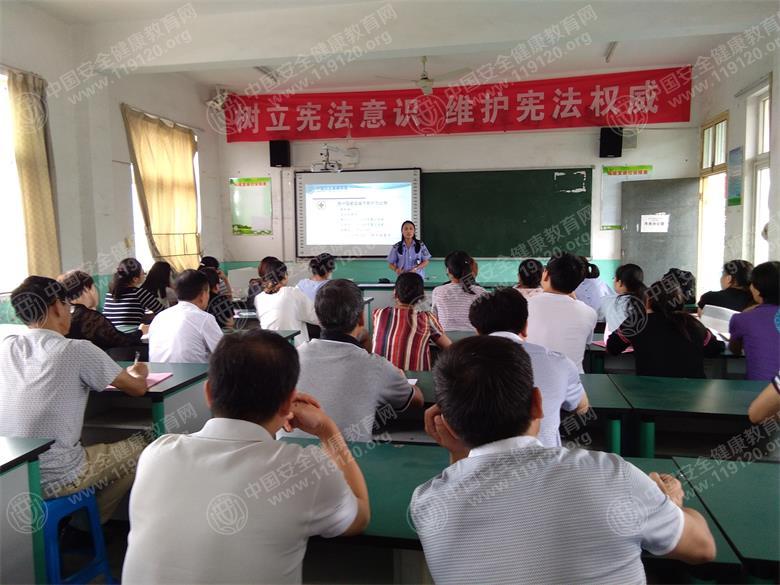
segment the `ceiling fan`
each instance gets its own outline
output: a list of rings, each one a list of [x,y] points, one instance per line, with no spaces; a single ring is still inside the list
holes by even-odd
[[[433,87],[435,83],[457,79],[471,72],[471,68],[462,68],[439,75],[434,78],[429,76],[426,68],[427,62],[427,56],[421,56],[422,71],[420,77],[414,80],[410,80],[393,77],[383,76],[374,76],[381,79],[386,79],[396,81],[405,81],[413,83],[421,90],[424,95],[430,95],[433,91]]]

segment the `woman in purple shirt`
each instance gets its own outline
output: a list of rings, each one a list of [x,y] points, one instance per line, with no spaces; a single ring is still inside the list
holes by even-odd
[[[406,272],[417,272],[421,277],[425,278],[424,268],[429,262],[431,255],[426,246],[415,235],[416,229],[415,224],[410,221],[405,221],[402,225],[402,240],[392,247],[387,257],[387,261],[391,270],[399,275]]]
[[[752,273],[750,289],[757,305],[747,309],[741,313],[732,316],[729,327],[730,333],[729,349],[738,356],[744,350],[746,357],[746,379],[771,381],[780,368],[780,293],[780,262],[771,261],[756,266]]]

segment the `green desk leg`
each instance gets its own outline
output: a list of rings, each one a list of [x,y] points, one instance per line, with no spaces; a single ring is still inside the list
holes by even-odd
[[[45,556],[45,547],[43,527],[39,528],[32,533],[34,568],[36,583],[40,584],[47,583]],[[35,500],[37,495],[38,501],[42,501],[41,482],[39,463],[37,459],[28,463],[28,477],[30,497]],[[42,508],[33,502],[31,509],[33,516],[31,524],[37,527],[40,522],[40,517],[43,513]]]
[[[597,351],[590,351],[589,354],[590,369],[590,373],[599,374],[603,374],[605,369],[605,352]]]
[[[621,422],[620,418],[607,419],[606,432],[606,445],[608,451],[620,455],[621,453]]]
[[[153,429],[155,433],[155,439],[166,433],[165,422],[165,412],[164,403],[161,401],[152,403],[152,409]]]
[[[646,420],[641,420],[639,426],[639,447],[640,457],[649,458],[655,458],[655,425],[654,421]]]

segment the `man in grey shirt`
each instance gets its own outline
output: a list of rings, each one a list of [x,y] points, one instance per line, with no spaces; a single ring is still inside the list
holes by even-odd
[[[362,291],[351,281],[340,279],[327,282],[318,290],[315,299],[315,310],[322,329],[321,337],[298,347],[301,369],[297,389],[315,397],[332,418],[348,441],[371,441],[375,415],[382,421],[389,420],[408,407],[422,407],[424,400],[420,390],[409,384],[404,374],[383,357],[367,352],[357,340],[365,336]],[[299,431],[295,431],[295,436],[308,436]]]
[[[79,443],[89,391],[104,391],[109,384],[131,396],[140,396],[146,393],[148,369],[145,364],[136,364],[124,370],[105,353],[89,341],[64,338],[70,329],[71,317],[65,289],[60,283],[50,278],[30,276],[11,293],[11,303],[18,318],[28,326],[27,332],[9,336],[0,341],[0,435],[22,437],[55,439],[53,446],[40,456],[41,479],[44,498],[68,495],[89,487],[94,487],[102,522],[108,520],[116,506],[131,486],[138,457],[148,441],[140,436],[109,444],[96,444],[85,448]]]
[[[680,482],[670,475],[646,474],[616,455],[601,452],[543,446],[537,439],[543,414],[541,393],[534,385],[530,358],[520,344],[500,337],[480,336],[460,340],[441,355],[434,370],[437,404],[425,412],[426,431],[451,453],[451,465],[436,477],[415,489],[409,511],[422,544],[427,562],[435,583],[644,583],[646,579],[641,559],[642,550],[692,563],[708,562],[715,558],[715,543],[705,520],[697,511],[682,507],[684,494]]]

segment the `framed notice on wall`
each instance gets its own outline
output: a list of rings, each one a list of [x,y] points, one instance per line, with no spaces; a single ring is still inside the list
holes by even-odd
[[[232,218],[232,235],[272,235],[272,216],[271,177],[255,178],[229,178],[231,212]]]

